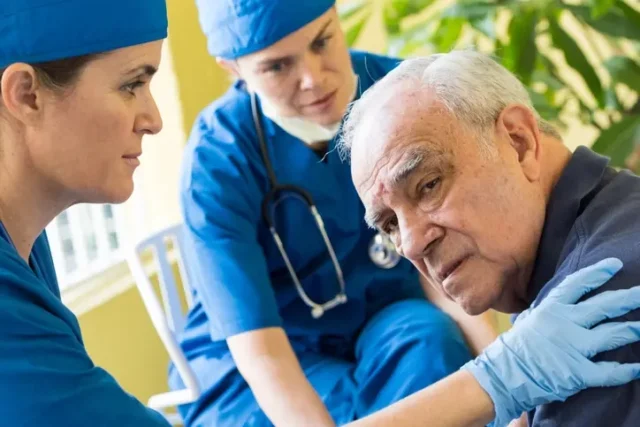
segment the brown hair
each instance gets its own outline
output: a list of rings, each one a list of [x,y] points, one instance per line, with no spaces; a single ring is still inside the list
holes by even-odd
[[[88,63],[97,58],[100,54],[90,54],[58,60],[31,64],[35,71],[41,83],[50,89],[55,90],[62,90],[75,82],[83,69]],[[0,68],[0,80],[1,78],[6,68]]]

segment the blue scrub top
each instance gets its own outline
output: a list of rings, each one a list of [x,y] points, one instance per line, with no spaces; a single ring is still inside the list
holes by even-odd
[[[163,417],[143,405],[124,391],[108,373],[93,364],[84,347],[77,319],[61,302],[59,289],[46,235],[39,236],[34,245],[29,264],[19,257],[4,227],[0,223],[0,424],[4,426],[33,426],[70,427],[135,425],[147,427],[168,426]]]
[[[189,315],[182,341],[183,348],[190,359],[204,353],[210,356],[228,351],[225,338],[244,332],[269,327],[284,327],[295,349],[325,350],[338,356],[348,351],[358,333],[372,315],[392,302],[409,298],[425,298],[415,268],[404,259],[393,269],[380,269],[370,259],[367,248],[375,234],[363,221],[364,209],[352,183],[349,163],[341,161],[333,140],[329,145],[329,152],[324,161],[309,147],[263,116],[263,122],[269,154],[279,183],[299,186],[311,193],[321,215],[345,276],[348,303],[328,311],[319,319],[314,319],[297,293],[283,260],[261,215],[261,203],[270,187],[251,114],[250,98],[242,82],[237,82],[226,94],[203,111],[195,123],[185,152],[181,185],[181,207],[186,226],[186,249],[184,258],[194,292],[195,305]],[[339,290],[336,274],[321,237],[305,203],[295,198],[285,198],[275,209],[274,220],[290,259],[307,293],[315,302],[331,300]],[[353,71],[359,76],[359,95],[396,66],[399,60],[362,52],[352,52]]]
[[[569,274],[608,257],[616,257],[622,260],[624,265],[621,271],[595,292],[585,298],[607,291],[632,288],[639,285],[640,271],[640,178],[627,171],[618,172],[608,166],[608,159],[597,154],[585,147],[579,147],[573,155],[552,193],[547,208],[547,215],[530,284],[528,288],[528,296],[533,305],[537,305]],[[529,425],[534,427],[597,426],[635,427],[640,426],[640,380],[616,387],[592,388],[581,392],[564,401],[540,406],[529,414]],[[622,363],[640,363],[640,342],[596,355],[596,360],[615,361]],[[640,310],[634,310],[616,321],[640,321]]]

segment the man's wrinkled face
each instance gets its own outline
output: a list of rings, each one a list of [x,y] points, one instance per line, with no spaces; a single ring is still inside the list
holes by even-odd
[[[478,314],[492,308],[511,313],[521,307],[523,293],[530,276],[544,220],[545,200],[538,186],[530,154],[519,139],[525,132],[526,123],[520,123],[522,111],[501,114],[493,128],[483,132],[471,131],[428,94],[422,92],[391,97],[373,110],[361,123],[352,146],[352,175],[359,194],[366,208],[366,218],[369,224],[389,234],[401,254],[409,259],[430,282],[459,304],[470,314]]]

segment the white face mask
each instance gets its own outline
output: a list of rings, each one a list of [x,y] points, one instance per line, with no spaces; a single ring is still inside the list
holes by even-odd
[[[293,136],[301,140],[308,145],[312,145],[315,143],[332,140],[337,134],[341,125],[341,121],[332,125],[324,126],[300,117],[284,117],[277,112],[276,108],[271,105],[266,98],[260,98],[263,114],[270,119],[288,133]],[[355,81],[353,93],[351,97],[352,101],[355,97],[358,85],[358,76],[354,73],[353,76]]]

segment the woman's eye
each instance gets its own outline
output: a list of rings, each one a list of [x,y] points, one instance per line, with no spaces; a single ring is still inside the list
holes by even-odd
[[[283,67],[283,64],[279,63],[275,63],[277,64],[273,64],[267,71],[276,73],[282,71]]]
[[[143,86],[144,86],[145,83],[139,80],[128,84],[124,86],[123,85],[123,90],[124,90],[131,93],[132,94],[134,94],[135,90]]]
[[[283,73],[286,69],[288,65],[288,64],[283,61],[279,62],[276,62],[263,69],[263,72],[266,73],[276,74]]]
[[[312,43],[312,49],[317,52],[323,50],[326,46],[328,42],[331,38],[331,36],[327,36],[320,39],[316,40]]]

